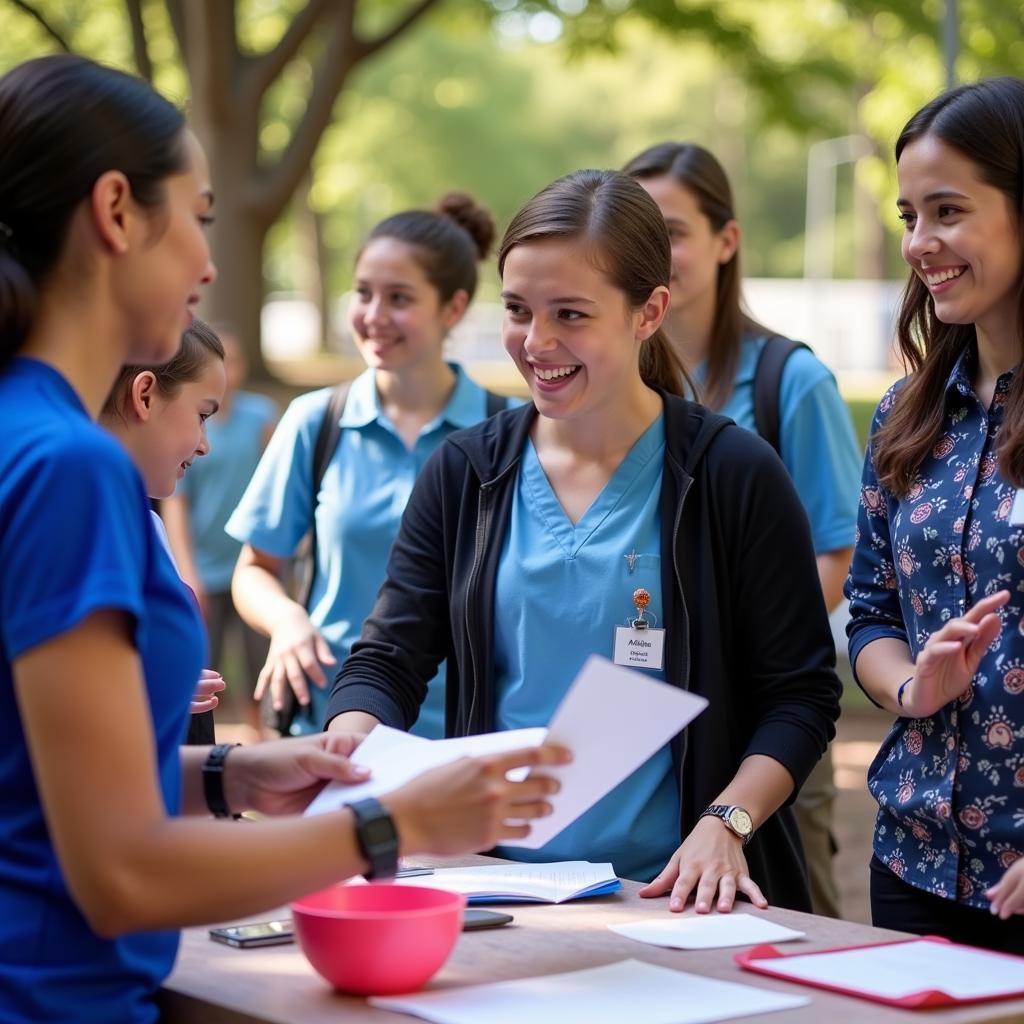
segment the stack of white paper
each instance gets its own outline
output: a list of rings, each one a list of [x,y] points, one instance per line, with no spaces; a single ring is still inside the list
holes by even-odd
[[[692,950],[744,946],[789,941],[804,938],[805,933],[784,927],[754,913],[706,914],[687,913],[682,915],[608,925],[609,929],[632,939],[664,947]]]
[[[533,902],[556,904],[589,896],[602,895],[622,889],[611,863],[594,864],[584,861],[572,861],[544,864],[503,864],[490,866],[436,869],[430,874],[396,879],[399,884],[441,889],[464,894],[471,903]]]
[[[416,1016],[436,1024],[522,1024],[527,1021],[557,1021],[561,1024],[706,1024],[805,1006],[809,999],[679,972],[632,959],[604,966],[557,975],[435,991],[400,997],[373,997],[371,1005]]]
[[[354,753],[352,761],[371,770],[371,780],[357,785],[328,784],[306,810],[307,814],[325,813],[362,798],[391,792],[424,771],[463,757],[503,752],[544,742],[545,737],[570,749],[574,758],[570,765],[543,768],[543,772],[560,780],[562,790],[551,799],[555,811],[548,817],[532,821],[530,833],[525,839],[502,841],[505,847],[541,848],[669,742],[708,705],[705,699],[595,656],[590,656],[546,728],[526,729],[432,742],[378,725]],[[628,702],[630,727],[623,730],[623,709]]]

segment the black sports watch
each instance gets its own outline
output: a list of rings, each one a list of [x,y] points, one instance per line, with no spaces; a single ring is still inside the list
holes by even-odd
[[[371,866],[364,876],[368,880],[394,877],[398,864],[399,839],[393,818],[390,813],[377,799],[369,798],[348,804],[356,820],[356,838],[362,853]]]
[[[742,839],[743,845],[748,843],[753,834],[753,823],[750,815],[745,808],[735,805],[712,805],[707,808],[700,817],[713,816],[720,818],[729,830]]]

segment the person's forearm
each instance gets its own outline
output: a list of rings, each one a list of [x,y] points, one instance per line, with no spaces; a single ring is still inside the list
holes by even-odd
[[[281,581],[276,575],[260,565],[240,563],[233,574],[231,589],[233,603],[241,618],[252,628],[266,636],[271,636],[276,624],[296,611],[304,611],[301,605],[287,594]]]
[[[744,808],[751,816],[755,829],[759,827],[788,799],[794,789],[794,779],[786,768],[773,758],[766,755],[756,754],[747,757],[743,760],[734,778],[715,800],[715,804],[735,804]]]
[[[843,599],[843,589],[848,573],[853,550],[852,546],[818,554],[816,558],[818,574],[826,607],[829,613],[835,610]]]
[[[867,644],[860,652],[857,658],[855,668],[858,680],[865,691],[873,700],[885,709],[898,716],[906,714],[897,699],[898,690],[903,683],[914,675],[915,666],[909,647],[904,641],[889,637],[883,637]]]
[[[356,733],[368,733],[380,723],[378,719],[369,713],[360,711],[351,711],[338,714],[328,722],[326,727],[328,732],[349,734]]]

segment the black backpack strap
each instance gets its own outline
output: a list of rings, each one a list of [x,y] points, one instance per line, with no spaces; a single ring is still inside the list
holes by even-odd
[[[508,407],[509,400],[506,396],[487,391],[486,393],[485,417],[489,418],[504,410]]]
[[[804,343],[773,334],[767,338],[759,356],[755,371],[753,385],[753,404],[755,427],[758,435],[768,442],[781,456],[780,423],[780,387],[785,364],[796,350],[809,348]]]
[[[342,429],[341,420],[352,382],[344,382],[333,389],[316,437],[313,456],[312,501],[310,522],[309,547],[312,562],[302,599],[303,606],[307,606],[311,595],[316,565],[317,535],[316,530],[316,509],[318,504],[319,492],[325,473],[339,441]]]

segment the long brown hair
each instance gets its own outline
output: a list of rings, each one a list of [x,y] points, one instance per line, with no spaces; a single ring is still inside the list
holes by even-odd
[[[720,232],[735,216],[733,196],[728,177],[718,160],[706,149],[696,144],[667,142],[651,147],[629,161],[623,170],[625,174],[641,180],[669,176],[693,195],[701,212],[708,220],[714,232]],[[729,261],[720,265],[717,272],[715,309],[703,391],[703,399],[711,408],[720,409],[732,394],[744,333],[763,334],[771,333],[742,309],[740,256],[738,246]]]
[[[903,497],[910,490],[919,467],[939,440],[945,416],[945,387],[956,362],[977,339],[974,324],[946,324],[937,319],[931,294],[912,269],[901,302],[897,331],[898,347],[910,377],[896,398],[886,422],[873,437],[875,467],[879,481],[892,493]],[[1005,77],[960,86],[937,97],[912,117],[899,136],[894,150],[897,162],[907,146],[929,134],[959,151],[975,164],[980,180],[1002,191],[1008,197],[1020,230],[1024,208],[1024,79]],[[998,444],[999,472],[1016,487],[1024,486],[1024,373],[1016,373],[1008,396]],[[1018,281],[1018,330],[1024,331],[1024,281]],[[1024,355],[1024,332],[1019,339]]]
[[[498,267],[501,274],[509,251],[522,244],[552,238],[583,239],[596,249],[603,269],[614,286],[623,292],[630,307],[636,309],[646,303],[657,286],[669,286],[671,274],[671,250],[665,222],[656,204],[640,185],[625,175],[613,171],[581,170],[560,178],[533,197],[512,219],[498,251]],[[639,371],[645,384],[681,396],[684,383],[695,394],[694,385],[660,327],[641,345]]]

